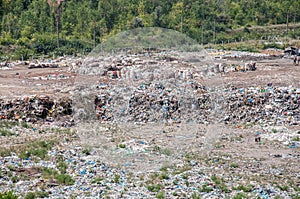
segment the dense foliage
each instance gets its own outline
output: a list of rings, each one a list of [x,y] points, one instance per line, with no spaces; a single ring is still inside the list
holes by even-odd
[[[182,32],[195,39],[200,43],[211,43],[244,39],[253,39],[266,36],[266,32],[262,33],[252,28],[256,26],[283,24],[283,28],[275,34],[282,36],[298,37],[298,32],[291,28],[290,24],[295,24],[300,21],[300,0],[254,0],[250,1],[242,0],[162,0],[0,0],[0,45],[5,46],[11,45],[9,49],[13,49],[16,55],[22,55],[25,59],[34,54],[48,54],[52,53],[59,54],[65,53],[70,54],[80,51],[87,51],[107,38],[121,31],[139,27],[161,27],[173,29]]]

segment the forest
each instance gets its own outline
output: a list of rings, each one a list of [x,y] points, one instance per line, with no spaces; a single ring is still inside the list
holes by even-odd
[[[299,28],[295,28],[300,21],[300,0],[254,0],[250,1],[245,0],[149,0],[0,0],[0,33],[1,57],[10,53],[17,58],[21,57],[27,60],[31,55],[72,54],[79,52],[88,52],[94,47],[117,33],[139,27],[160,27],[175,30],[189,36],[201,44],[228,42],[244,39],[256,39],[276,34],[281,37],[298,38],[300,34]],[[274,32],[268,27],[277,25],[281,27]]]

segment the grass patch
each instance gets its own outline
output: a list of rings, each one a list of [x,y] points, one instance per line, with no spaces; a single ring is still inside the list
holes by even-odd
[[[191,170],[191,167],[189,166],[185,166],[183,167],[178,169],[173,172],[174,175],[177,175],[185,172]]]
[[[192,199],[200,199],[201,197],[195,192],[193,192],[191,196]]]
[[[67,185],[72,185],[76,182],[75,181],[70,175],[64,174],[60,174],[56,176],[55,176],[57,180],[60,184]]]
[[[171,156],[172,154],[171,150],[170,150],[166,148],[161,148],[158,146],[154,146],[153,151],[158,153],[161,154],[168,156]]]
[[[278,186],[278,188],[282,191],[287,191],[289,187],[290,186],[285,185],[283,186]]]
[[[238,193],[232,198],[235,199],[242,199],[247,198],[247,195],[244,193]]]
[[[236,163],[231,163],[230,166],[232,168],[238,168],[240,166]]]
[[[4,128],[11,129],[13,127],[18,125],[18,122],[12,121],[3,120],[1,121],[0,122],[0,128]]]
[[[119,183],[120,181],[120,175],[119,174],[115,174],[114,177],[113,183],[114,182],[115,183]]]
[[[295,141],[299,142],[300,140],[299,136],[296,136],[292,138],[292,141]]]
[[[59,174],[59,172],[51,168],[48,168],[44,167],[42,172],[42,176],[46,179],[56,179],[59,184],[66,185],[73,185],[75,181],[70,175],[64,174]]]
[[[213,188],[209,186],[208,187],[205,183],[204,186],[203,184],[201,188],[199,188],[199,192],[203,192],[208,193],[214,190],[213,189]]]
[[[82,151],[83,154],[87,155],[91,155],[92,148],[89,146],[85,146],[83,150]]]
[[[6,157],[11,155],[11,149],[5,148],[0,148],[0,156],[2,157]]]
[[[22,159],[26,159],[33,155],[34,156],[38,157],[42,159],[45,159],[48,151],[49,150],[53,147],[56,142],[52,140],[47,140],[43,141],[36,141],[32,143],[26,145],[20,149],[19,157]]]
[[[153,192],[158,192],[164,187],[160,184],[155,184],[157,185],[149,185],[145,188],[149,189],[147,190]]]
[[[169,177],[167,173],[166,172],[162,172],[159,176],[160,181],[161,180],[165,179],[169,179]]]
[[[161,199],[165,198],[165,192],[162,191],[156,194],[156,198]]]
[[[0,136],[12,136],[16,134],[10,130],[9,130],[5,128],[0,128]]]
[[[126,148],[126,145],[124,144],[119,144],[118,147],[120,148],[124,148],[122,149]]]
[[[55,170],[51,168],[44,167],[42,172],[42,176],[46,179],[54,179],[56,175],[57,176],[58,175],[58,171]]]
[[[47,198],[49,197],[49,193],[48,192],[38,191],[36,192],[30,192],[26,193],[25,197],[24,198],[24,199],[28,199],[43,198]]]
[[[11,191],[7,191],[9,192],[0,193],[0,199],[18,199],[18,196],[13,193],[15,192]]]
[[[91,182],[91,183],[96,184],[101,184],[101,182],[105,179],[102,177],[98,177],[94,178]]]
[[[220,185],[222,182],[222,180],[215,175],[214,174],[211,178],[211,179],[215,184]]]
[[[234,189],[239,190],[240,190],[244,192],[248,192],[247,193],[252,191],[253,189],[252,185],[248,184],[250,185],[243,186],[245,185],[240,185]]]
[[[30,125],[26,122],[22,122],[21,125],[23,128],[30,128]]]

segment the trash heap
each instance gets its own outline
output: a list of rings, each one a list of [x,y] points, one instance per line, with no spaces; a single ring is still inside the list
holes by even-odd
[[[189,81],[183,84],[182,82],[171,81],[164,84],[156,82],[146,83],[141,83],[139,86],[130,88],[127,87],[119,88],[112,86],[108,89],[106,85],[103,84],[98,87],[98,94],[95,100],[97,118],[101,121],[113,121],[136,122],[140,122],[144,123],[151,122],[159,122],[163,121],[173,123],[188,122],[203,123],[208,122],[208,118],[210,107],[210,99],[208,91],[206,88],[195,81]]]
[[[229,123],[247,123],[245,122],[273,125],[300,125],[300,111],[299,107],[300,103],[300,89],[292,87],[278,87],[268,86],[266,87],[262,87],[236,88],[232,88],[224,92],[226,96],[226,110],[224,122]]]
[[[33,95],[35,96],[27,96],[20,99],[0,99],[0,119],[8,119],[22,121],[31,122],[36,123],[34,122],[42,121],[53,122],[54,120],[61,121],[61,125],[72,125],[72,103],[71,99],[66,98],[56,99],[51,98],[48,96],[39,96]]]

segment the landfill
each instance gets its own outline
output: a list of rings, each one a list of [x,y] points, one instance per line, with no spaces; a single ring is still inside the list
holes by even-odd
[[[0,194],[12,190],[21,198],[34,194],[36,198],[295,198],[300,197],[299,165],[300,109],[300,88],[296,85],[280,85],[275,82],[266,84],[237,84],[225,79],[234,76],[262,73],[263,68],[260,59],[273,59],[264,54],[249,54],[249,63],[258,61],[255,70],[247,70],[233,71],[230,66],[245,66],[247,54],[240,52],[231,52],[213,54],[213,58],[205,55],[171,52],[147,52],[143,53],[87,57],[85,60],[66,57],[48,62],[57,65],[59,72],[57,76],[49,65],[42,66],[43,61],[32,61],[32,68],[28,69],[29,63],[23,66],[32,73],[36,70],[44,70],[46,72],[23,80],[41,81],[45,84],[52,84],[51,80],[61,82],[62,87],[67,79],[75,82],[70,91],[53,95],[41,94],[20,96],[13,98],[2,96],[0,100]],[[22,65],[6,65],[11,72]],[[227,61],[231,58],[244,60],[238,63]]]

